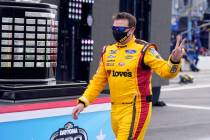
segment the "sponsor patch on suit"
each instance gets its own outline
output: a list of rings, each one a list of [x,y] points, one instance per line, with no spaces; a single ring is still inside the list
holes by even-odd
[[[115,60],[113,59],[109,59],[111,60],[107,60],[106,62],[115,62]]]
[[[158,59],[162,58],[161,57],[159,53],[153,48],[150,48],[150,53]]]
[[[119,62],[118,65],[121,66],[125,66],[125,62]]]
[[[114,66],[114,63],[106,63],[106,66]]]
[[[124,59],[131,59],[135,56],[130,55],[128,55],[124,57],[126,58]]]
[[[170,72],[172,73],[176,73],[178,68],[178,66],[177,65],[173,65]]]
[[[108,58],[112,59],[116,57],[117,56],[111,55],[109,55]]]
[[[117,52],[117,50],[110,50],[109,54],[116,54]]]
[[[115,77],[132,77],[132,72],[126,71],[112,71],[112,76]]]
[[[127,54],[134,54],[138,51],[135,50],[125,50]]]

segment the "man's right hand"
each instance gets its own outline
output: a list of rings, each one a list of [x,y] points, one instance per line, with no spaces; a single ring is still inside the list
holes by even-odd
[[[72,112],[72,116],[74,120],[78,119],[78,116],[80,112],[84,110],[84,104],[80,103],[78,105],[74,107]]]

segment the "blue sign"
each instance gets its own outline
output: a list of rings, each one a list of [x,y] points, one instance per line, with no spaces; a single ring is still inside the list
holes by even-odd
[[[76,120],[73,120],[71,115],[60,116],[44,118],[25,120],[9,122],[0,123],[0,139],[5,140],[61,140],[113,140],[115,139],[111,128],[110,113],[110,111],[100,111],[98,112],[84,113],[80,114],[79,119],[75,121]]]

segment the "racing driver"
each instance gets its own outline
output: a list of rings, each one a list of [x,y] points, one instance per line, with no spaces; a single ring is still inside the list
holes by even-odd
[[[83,95],[78,100],[78,104],[74,108],[72,114],[73,118],[77,119],[80,112],[95,100],[95,99],[104,88],[107,82],[109,84],[111,104],[111,114],[112,128],[116,138],[116,140],[143,140],[150,120],[152,107],[151,78],[152,70],[160,76],[160,77],[169,79],[175,77],[179,73],[181,65],[181,59],[184,53],[183,49],[185,40],[178,36],[175,48],[170,55],[166,62],[158,53],[156,45],[142,40],[136,39],[134,35],[136,24],[136,18],[130,14],[125,12],[121,12],[113,16],[113,27],[112,25],[113,36],[116,41],[116,43],[104,46],[101,57],[100,63],[96,73],[93,77]]]

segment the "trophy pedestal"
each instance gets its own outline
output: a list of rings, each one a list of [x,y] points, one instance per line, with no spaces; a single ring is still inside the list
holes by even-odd
[[[80,96],[84,91],[87,84],[86,82],[57,82],[56,84],[52,85],[37,84],[37,85],[33,83],[33,85],[27,84],[28,85],[22,84],[8,84],[0,85],[0,100],[4,102],[14,102],[12,103],[18,102],[31,101],[46,100],[50,100],[62,98],[75,98],[76,96]]]

